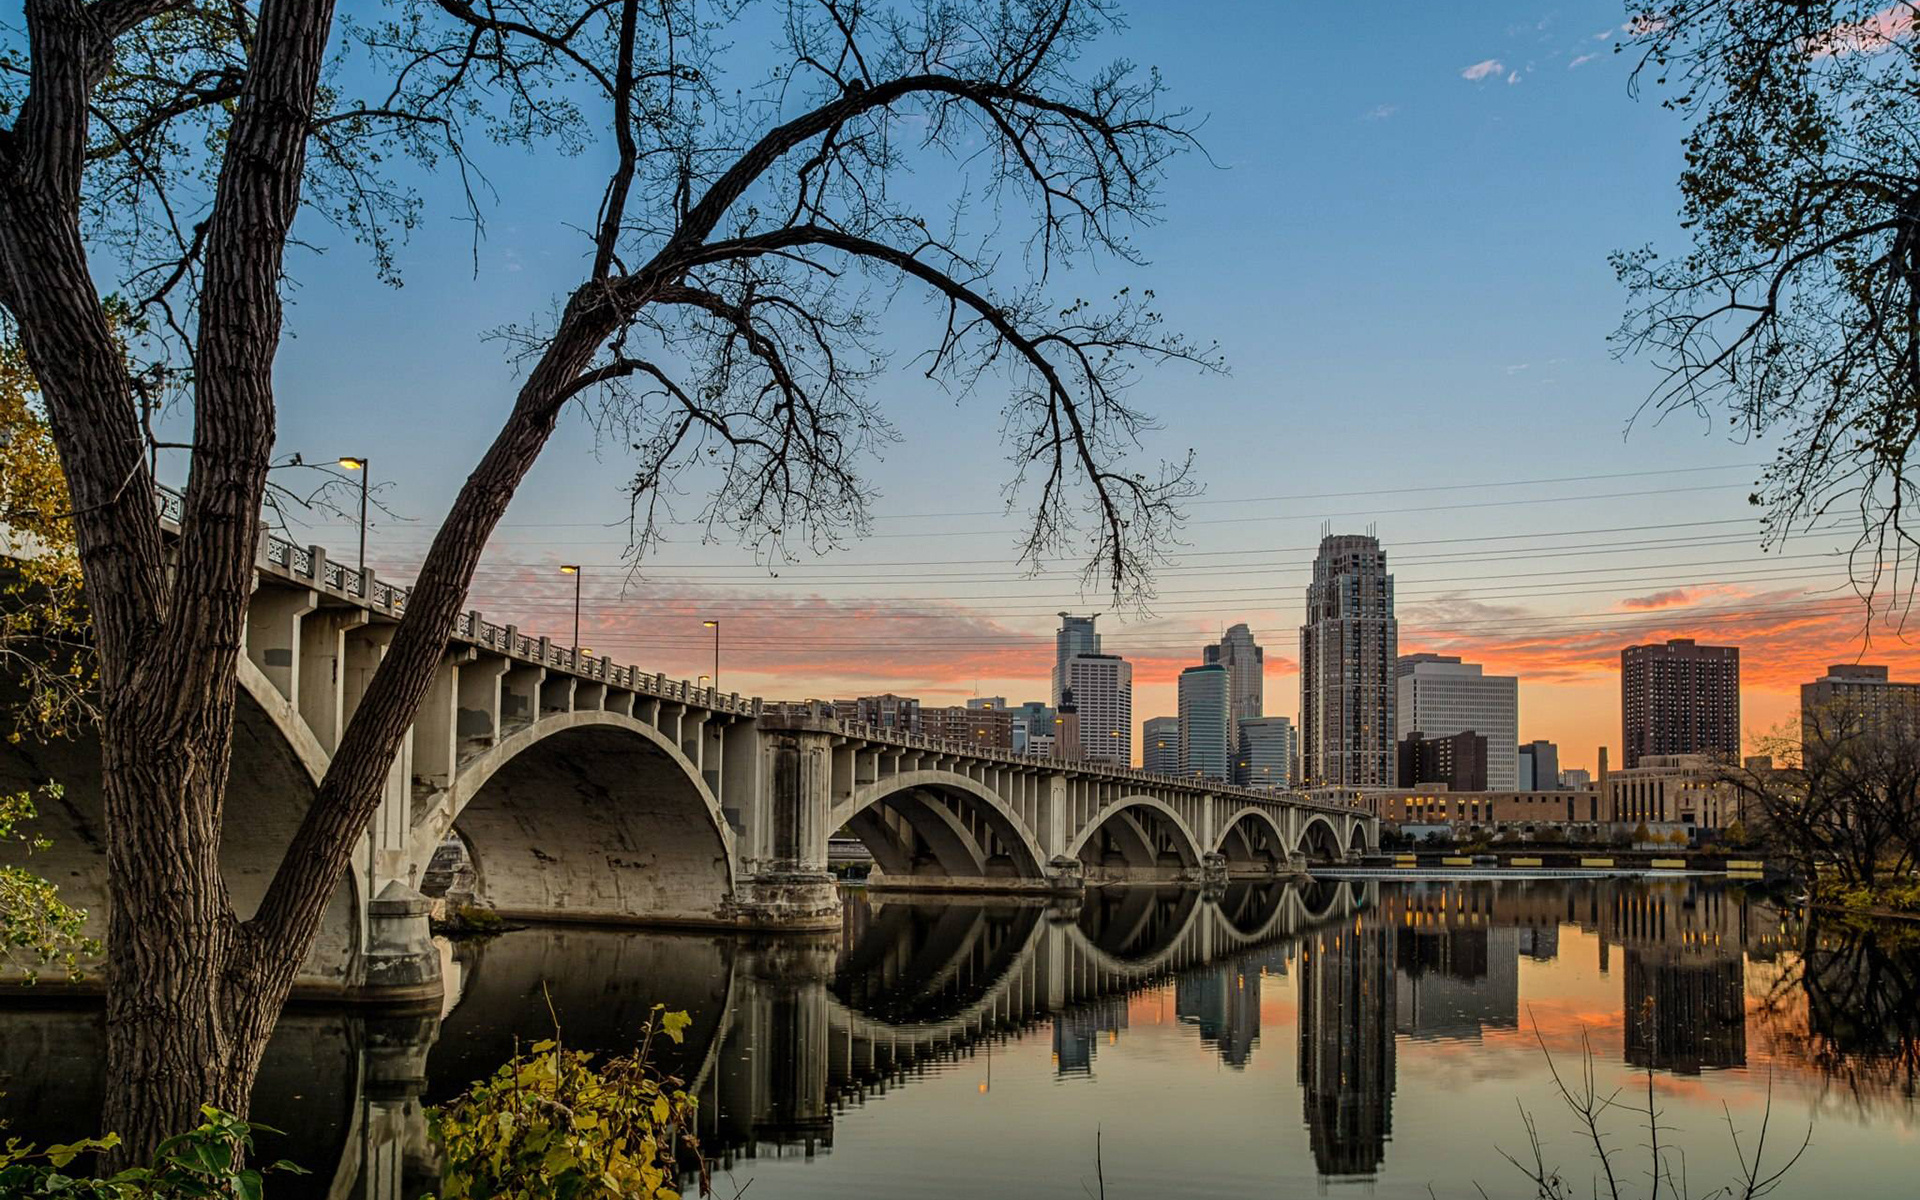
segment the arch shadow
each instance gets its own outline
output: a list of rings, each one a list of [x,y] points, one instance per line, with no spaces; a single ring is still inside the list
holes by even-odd
[[[976,780],[952,772],[925,770],[899,773],[859,788],[848,802],[835,806],[830,823],[860,839],[887,877],[970,880],[991,878],[1044,879],[1046,858],[1026,823],[1000,796]]]
[[[1179,869],[1197,867],[1204,852],[1196,834],[1172,807],[1150,796],[1136,795],[1125,797],[1101,809],[1090,823],[1073,838],[1066,852],[1069,857],[1078,857],[1091,868],[1109,867]]]
[[[325,773],[328,758],[305,723],[249,658],[239,659],[234,726],[219,858],[233,910],[242,921],[254,914]],[[109,905],[101,750],[99,739],[89,733],[55,742],[0,745],[0,792],[31,790],[56,781],[64,791],[58,802],[42,804],[31,831],[52,841],[51,849],[32,856],[31,869],[59,887],[62,900],[89,912],[88,935],[105,941]],[[329,900],[314,942],[296,980],[297,993],[310,997],[341,991],[359,982],[361,863],[355,860]],[[99,981],[101,961],[81,963],[93,981]],[[19,862],[13,849],[0,847],[0,862]],[[0,966],[0,981],[12,973]]]
[[[549,716],[503,740],[462,766],[454,790],[451,824],[473,856],[475,900],[507,916],[615,923],[708,923],[722,918],[734,891],[734,837],[711,793],[691,763],[654,728],[620,713],[583,711]]]
[[[1313,813],[1302,826],[1296,851],[1306,857],[1309,862],[1326,864],[1340,861],[1345,855],[1345,845],[1338,830],[1331,820],[1323,813]]]

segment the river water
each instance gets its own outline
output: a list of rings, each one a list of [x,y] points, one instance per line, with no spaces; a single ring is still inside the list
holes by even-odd
[[[1146,888],[1094,892],[1076,906],[848,895],[843,931],[830,937],[748,938],[545,926],[451,947],[445,1011],[398,1016],[302,1007],[289,1011],[261,1074],[254,1117],[289,1132],[264,1147],[316,1171],[271,1189],[272,1196],[411,1200],[432,1184],[422,1106],[445,1100],[554,1026],[572,1046],[625,1050],[655,1002],[693,1014],[687,1043],[667,1065],[690,1081],[721,1196],[1058,1197],[1428,1196],[1533,1195],[1502,1151],[1531,1159],[1523,1113],[1581,1195],[1597,1165],[1553,1087],[1552,1068],[1577,1087],[1589,1052],[1598,1088],[1620,1100],[1602,1119],[1625,1179],[1645,1180],[1645,1106],[1650,1086],[1663,1144],[1681,1147],[1694,1196],[1725,1182],[1737,1163],[1729,1122],[1750,1153],[1764,1118],[1770,1163],[1812,1141],[1775,1196],[1911,1197],[1920,1192],[1920,943],[1817,927],[1716,881],[1236,884],[1222,894]],[[0,1107],[14,1134],[45,1140],[89,1132],[100,1094],[98,1007],[28,1006],[14,996],[0,1011]]]

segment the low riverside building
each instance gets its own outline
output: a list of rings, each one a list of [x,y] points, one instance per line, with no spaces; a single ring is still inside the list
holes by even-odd
[[[1637,766],[1609,773],[1605,783],[1606,819],[1626,826],[1667,824],[1718,831],[1743,818],[1744,807],[1739,787],[1723,778],[1723,766],[1715,756],[1702,754],[1644,755]]]
[[[1376,790],[1361,796],[1361,807],[1383,821],[1404,825],[1451,825],[1457,827],[1499,828],[1602,823],[1608,821],[1599,791],[1452,791],[1443,784],[1423,784],[1410,788]]]

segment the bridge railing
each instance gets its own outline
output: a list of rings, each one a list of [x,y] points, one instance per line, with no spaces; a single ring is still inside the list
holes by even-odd
[[[821,725],[851,737],[889,745],[983,759],[1017,767],[1042,767],[1052,771],[1069,770],[1078,774],[1160,787],[1172,787],[1234,799],[1282,803],[1323,811],[1351,814],[1357,808],[1313,800],[1298,792],[1248,788],[1210,779],[1199,781],[1189,777],[1170,775],[1099,760],[1057,758],[1017,752],[970,741],[930,737],[923,734],[836,717],[829,704],[776,702],[765,706],[762,716],[777,721]]]
[[[454,638],[512,658],[528,661],[590,681],[666,700],[743,716],[759,716],[766,704],[758,697],[744,697],[644,670],[519,633],[516,626],[487,623],[478,611],[461,613],[454,631]],[[295,581],[307,583],[397,619],[404,614],[412,589],[378,579],[372,570],[360,571],[332,560],[321,546],[302,546],[270,532],[263,537],[258,553],[259,563]],[[182,494],[172,489],[155,485],[156,502],[160,518],[177,532],[185,508]]]

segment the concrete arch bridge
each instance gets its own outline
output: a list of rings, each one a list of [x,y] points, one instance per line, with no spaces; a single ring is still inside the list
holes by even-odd
[[[852,724],[809,706],[768,704],[583,654],[471,613],[463,614],[299,983],[301,994],[423,995],[440,991],[418,888],[435,850],[451,835],[463,842],[473,862],[473,900],[512,918],[815,930],[838,926],[840,899],[827,865],[827,839],[844,828],[872,851],[878,888],[1073,894],[1090,885],[1222,881],[1285,876],[1377,846],[1377,820],[1352,808],[1091,762],[1045,759]],[[323,548],[262,536],[249,612],[222,855],[237,911],[250,916],[406,609],[406,590],[332,561]],[[98,746],[85,740],[0,747],[0,791],[60,781],[66,796],[39,824],[55,848],[34,863],[105,930],[106,884]],[[178,511],[162,492],[162,519]]]

